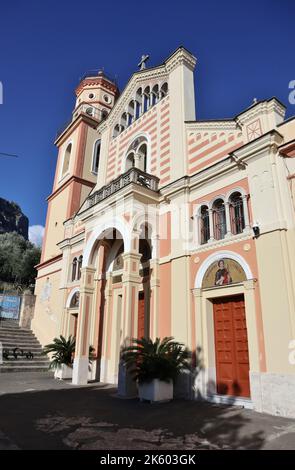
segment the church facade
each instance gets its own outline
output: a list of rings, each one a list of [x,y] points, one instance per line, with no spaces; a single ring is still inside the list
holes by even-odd
[[[257,102],[230,119],[202,121],[196,119],[194,85],[195,56],[181,46],[157,67],[145,68],[145,56],[140,69],[131,76],[124,90],[120,94],[115,82],[101,72],[87,74],[76,88],[76,103],[71,120],[57,135],[58,156],[52,193],[49,197],[44,241],[35,289],[36,303],[32,328],[43,346],[59,335],[76,335],[76,347],[73,371],[73,384],[85,384],[90,379],[116,384],[118,380],[120,348],[131,337],[173,337],[194,352],[196,372],[191,385],[193,396],[217,402],[240,403],[259,411],[295,417],[294,395],[295,391],[295,240],[294,185],[295,163],[295,119],[284,120],[285,106],[275,98]],[[94,348],[96,358],[89,372],[88,354],[90,345]]]

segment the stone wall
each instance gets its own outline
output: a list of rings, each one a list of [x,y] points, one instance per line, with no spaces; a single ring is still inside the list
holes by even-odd
[[[31,323],[34,313],[35,302],[36,296],[32,294],[30,290],[24,291],[22,297],[19,324],[20,328],[31,329]]]

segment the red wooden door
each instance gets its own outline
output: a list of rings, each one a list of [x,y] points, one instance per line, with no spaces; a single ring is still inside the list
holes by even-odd
[[[235,297],[218,299],[213,302],[214,310],[215,355],[216,359],[217,393],[235,396],[250,397],[249,370],[249,362],[247,332],[244,299],[243,295]]]
[[[145,336],[145,330],[144,326],[145,322],[145,308],[144,295],[143,293],[139,293],[138,308],[138,338],[141,338]]]

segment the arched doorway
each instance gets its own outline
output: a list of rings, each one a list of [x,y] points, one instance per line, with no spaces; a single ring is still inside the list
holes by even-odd
[[[250,267],[242,256],[234,252],[222,250],[207,257],[198,269],[195,280],[195,286],[193,290],[195,309],[195,319],[196,344],[201,348],[204,361],[204,369],[196,389],[207,399],[226,403],[233,399],[238,403],[250,404],[251,396],[251,369],[255,369],[259,363],[258,332],[256,326],[256,301],[255,282]]]
[[[122,299],[122,281],[123,265],[124,241],[120,232],[114,228],[104,231],[104,232],[94,248],[93,253],[92,263],[95,268],[94,283],[92,331],[90,335],[90,340],[95,350],[95,362],[93,369],[92,378],[101,381],[106,381],[106,378],[111,376],[115,378],[117,371],[117,367],[119,360],[120,345],[122,340],[122,302],[119,301]],[[111,375],[110,370],[113,371]]]

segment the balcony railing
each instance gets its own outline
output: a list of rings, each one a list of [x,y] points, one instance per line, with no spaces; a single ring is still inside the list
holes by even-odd
[[[93,194],[88,197],[88,208],[93,206],[119,191],[123,188],[132,183],[136,184],[149,189],[156,192],[158,191],[158,186],[159,180],[156,176],[148,174],[136,168],[131,168],[126,172],[121,175],[110,183],[104,186],[99,190],[94,192]]]
[[[98,122],[101,121],[106,118],[102,111],[95,107],[90,104],[86,104],[84,103],[80,105],[73,111],[73,118],[69,120],[57,131],[56,138],[57,139],[65,130],[79,115],[83,114],[87,116],[89,116],[94,119]]]

